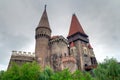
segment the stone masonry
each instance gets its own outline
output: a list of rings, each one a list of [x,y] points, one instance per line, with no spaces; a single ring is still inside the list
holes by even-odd
[[[45,66],[49,66],[55,71],[57,71],[62,70],[67,68],[72,72],[78,69],[84,71],[84,70],[89,71],[96,67],[97,66],[97,62],[93,49],[90,44],[88,35],[85,33],[80,23],[75,14],[72,15],[72,21],[71,19],[70,29],[68,34],[67,39],[60,35],[51,36],[52,30],[50,27],[50,26],[47,14],[46,7],[45,8],[39,23],[35,30],[35,38],[36,42],[35,47],[35,53],[29,53],[18,51],[20,52],[14,51],[13,50],[11,57],[8,68],[10,68],[12,62],[16,62],[17,64],[21,65],[24,63],[28,62],[37,61],[38,64],[43,68],[47,67]]]

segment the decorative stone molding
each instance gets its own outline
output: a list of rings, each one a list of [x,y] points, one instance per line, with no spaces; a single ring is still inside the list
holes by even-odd
[[[65,56],[67,57],[63,57],[62,60],[63,64],[65,62],[72,62],[76,63],[76,61],[74,57],[72,56]]]

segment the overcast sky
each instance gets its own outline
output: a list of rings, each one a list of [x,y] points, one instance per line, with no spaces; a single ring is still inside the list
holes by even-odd
[[[120,35],[120,0],[0,0],[0,70],[4,70],[7,68],[11,54],[11,51],[14,50],[21,51],[34,52],[35,44],[35,38],[34,40],[35,32],[35,28],[36,28],[38,24],[44,9],[44,5],[47,4],[47,11],[50,24],[52,31],[52,35],[62,35],[65,37],[68,35],[72,14],[75,13],[80,22],[83,27],[84,31],[89,35],[90,42],[94,50],[96,57],[99,62],[103,61],[106,56],[110,57],[109,58],[113,57],[120,61]]]

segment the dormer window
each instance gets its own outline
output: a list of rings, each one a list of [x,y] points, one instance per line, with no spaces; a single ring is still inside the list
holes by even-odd
[[[83,66],[87,67],[89,65],[86,64]]]
[[[84,57],[88,57],[88,55],[86,54],[84,54]]]

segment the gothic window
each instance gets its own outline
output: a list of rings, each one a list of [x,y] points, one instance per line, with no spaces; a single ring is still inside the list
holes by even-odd
[[[71,49],[72,54],[73,53],[73,49]]]
[[[69,50],[68,55],[71,55],[71,52]]]
[[[52,58],[54,62],[57,58],[56,54],[53,54],[52,57]]]
[[[84,54],[84,57],[88,57],[88,55],[86,54]]]
[[[84,54],[88,54],[87,48],[85,47],[83,47],[83,50]]]
[[[89,65],[86,64],[83,66],[87,67]]]
[[[74,51],[72,48],[70,51],[70,55],[71,55],[75,52]]]
[[[60,58],[62,58],[62,54],[60,54]]]
[[[66,53],[63,54],[66,56]]]
[[[96,60],[95,57],[91,57],[91,62],[92,64],[96,64]]]

